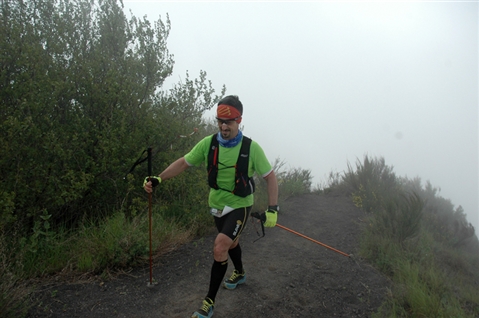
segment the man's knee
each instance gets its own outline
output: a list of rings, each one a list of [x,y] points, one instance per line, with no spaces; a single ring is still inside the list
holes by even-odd
[[[233,243],[233,241],[227,236],[221,233],[219,233],[215,241],[213,252],[215,257],[215,259],[221,259],[220,261],[224,260],[227,256],[229,250]]]

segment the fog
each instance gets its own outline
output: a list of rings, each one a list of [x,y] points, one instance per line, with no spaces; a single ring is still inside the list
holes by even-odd
[[[384,157],[386,164],[393,167],[397,175],[410,178],[418,177],[441,189],[439,195],[464,208],[469,220],[479,232],[478,197],[478,19],[478,3],[472,2],[338,2],[153,2],[125,1],[125,11],[131,10],[135,16],[156,20],[160,17],[165,21],[167,12],[173,25],[167,45],[175,60],[174,74],[165,84],[165,90],[185,78],[187,70],[193,79],[204,69],[218,93],[224,83],[228,94],[238,95],[244,106],[244,134],[259,142],[270,159],[280,158],[286,162],[286,166],[311,170],[315,184],[324,184],[330,172],[341,172],[365,156]]]

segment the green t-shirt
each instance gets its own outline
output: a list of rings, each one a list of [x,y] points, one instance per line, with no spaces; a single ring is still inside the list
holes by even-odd
[[[219,150],[219,168],[217,178],[217,183],[220,188],[225,189],[234,190],[235,170],[234,166],[238,158],[241,146],[241,142],[234,147],[226,148],[220,145]],[[218,209],[222,209],[226,206],[237,208],[245,207],[253,205],[254,201],[253,193],[246,197],[241,197],[220,189],[216,190],[210,187],[209,200],[210,207]],[[267,176],[272,170],[271,165],[267,159],[262,148],[253,140],[250,147],[248,174],[251,178],[255,172],[262,177]],[[192,150],[183,157],[190,166],[199,166],[202,162],[207,165],[209,149],[211,143],[212,135],[206,137],[196,144]]]

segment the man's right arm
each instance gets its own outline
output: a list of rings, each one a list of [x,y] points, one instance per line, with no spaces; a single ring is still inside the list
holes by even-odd
[[[159,176],[160,177],[162,181],[172,178],[178,175],[187,169],[189,166],[184,157],[181,157],[167,167]]]
[[[181,157],[171,164],[162,172],[161,172],[159,176],[162,182],[163,181],[172,178],[178,175],[187,169],[189,166],[184,157]],[[152,185],[151,181],[148,181],[144,186],[144,188],[146,192],[151,193],[152,191]]]

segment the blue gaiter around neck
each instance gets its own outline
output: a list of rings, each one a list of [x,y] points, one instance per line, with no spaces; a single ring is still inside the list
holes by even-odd
[[[218,132],[217,137],[217,139],[220,145],[227,148],[231,148],[239,144],[239,142],[241,142],[243,135],[241,131],[239,129],[236,137],[232,139],[228,140],[223,139],[220,132]]]

